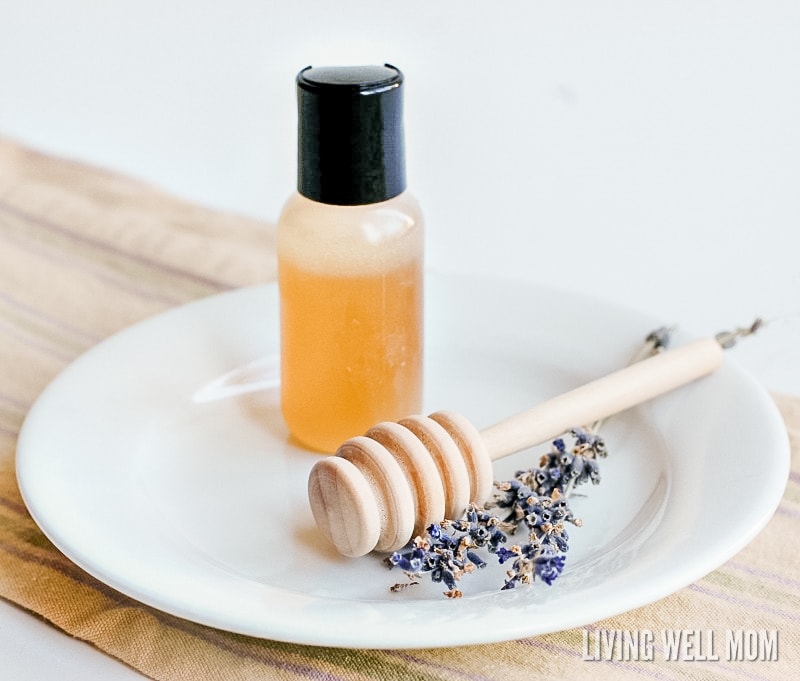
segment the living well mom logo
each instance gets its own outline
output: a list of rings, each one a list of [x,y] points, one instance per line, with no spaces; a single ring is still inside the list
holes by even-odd
[[[747,661],[751,662],[760,661],[764,662],[777,661],[779,657],[779,634],[778,630],[752,629],[728,629],[720,632],[710,629],[669,629],[655,630],[643,629],[625,630],[619,629],[585,628],[582,635],[582,660],[587,661],[652,661],[656,659],[679,662]]]

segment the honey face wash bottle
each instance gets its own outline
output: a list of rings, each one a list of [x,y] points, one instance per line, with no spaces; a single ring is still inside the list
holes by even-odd
[[[278,223],[278,261],[281,331],[281,400],[283,416],[293,436],[306,448],[331,453],[346,439],[363,433],[378,421],[395,420],[420,411],[422,396],[423,310],[423,221],[416,201],[406,190],[402,112],[403,73],[391,65],[352,67],[308,67],[297,75],[298,121],[298,190],[285,204]]]

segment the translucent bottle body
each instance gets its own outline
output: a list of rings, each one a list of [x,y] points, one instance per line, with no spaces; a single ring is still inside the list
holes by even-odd
[[[371,426],[383,420],[395,420],[420,411],[422,399],[423,332],[423,235],[422,218],[415,198],[406,193],[383,202],[356,206],[340,206],[314,202],[296,193],[285,205],[278,224],[278,260],[281,318],[281,400],[283,416],[293,436],[305,446],[321,452],[332,452],[347,438],[364,433]]]

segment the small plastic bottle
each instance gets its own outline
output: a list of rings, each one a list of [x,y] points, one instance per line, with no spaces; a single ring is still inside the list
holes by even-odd
[[[420,411],[422,399],[423,330],[423,222],[417,202],[406,190],[402,117],[402,73],[392,65],[353,67],[308,67],[297,75],[298,117],[298,191],[286,202],[278,223],[278,260],[281,330],[281,399],[283,416],[292,434],[304,447],[331,453],[346,439],[361,434],[380,421],[395,420]]]

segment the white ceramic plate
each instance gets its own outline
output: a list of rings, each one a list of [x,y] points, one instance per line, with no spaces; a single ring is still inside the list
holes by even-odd
[[[708,573],[748,543],[769,519],[780,499],[788,474],[788,442],[778,413],[763,390],[729,360],[716,374],[611,420],[604,431],[611,453],[602,468],[603,482],[572,502],[585,526],[572,530],[567,569],[556,583],[500,592],[504,567],[494,564],[463,581],[464,598],[452,602],[441,595],[442,587],[429,582],[392,594],[388,588],[404,576],[385,568],[377,556],[346,560],[333,552],[318,535],[305,499],[307,473],[318,457],[290,445],[278,406],[276,287],[266,286],[211,297],[145,321],[98,345],[63,372],[40,397],[27,418],[18,444],[17,469],[21,490],[32,515],[55,545],[86,571],[121,592],[161,610],[214,627],[255,636],[317,645],[390,648],[446,646],[511,639],[583,625],[659,599]],[[624,365],[641,339],[660,323],[611,305],[526,284],[431,275],[427,290],[427,408],[460,410],[481,427]],[[509,478],[517,468],[534,466],[539,454],[529,451],[496,464],[497,478]]]

